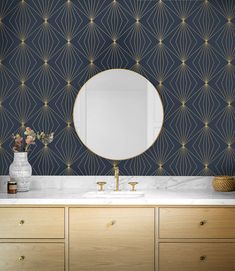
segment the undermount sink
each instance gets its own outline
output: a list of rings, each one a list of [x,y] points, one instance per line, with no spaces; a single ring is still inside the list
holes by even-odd
[[[135,191],[91,191],[93,192],[88,192],[83,195],[84,198],[132,198],[143,197],[144,195],[144,193],[143,192]]]

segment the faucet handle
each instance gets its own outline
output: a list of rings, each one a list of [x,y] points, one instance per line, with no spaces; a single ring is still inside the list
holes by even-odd
[[[137,182],[128,182],[129,186],[130,184],[132,188],[131,187],[131,191],[136,191],[135,186],[139,183]]]
[[[101,182],[97,182],[97,184],[99,187],[98,191],[104,191],[104,186],[106,183],[107,182],[99,181]]]

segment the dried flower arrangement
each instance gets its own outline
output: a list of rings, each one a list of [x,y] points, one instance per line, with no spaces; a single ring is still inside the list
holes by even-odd
[[[35,144],[36,139],[40,140],[44,145],[47,145],[52,142],[54,137],[54,133],[49,133],[47,134],[43,132],[37,132],[37,133],[29,127],[26,127],[23,133],[23,135],[18,133],[14,135],[15,134],[12,135],[14,140],[14,144],[13,151],[16,152],[28,152],[30,148],[30,146]]]

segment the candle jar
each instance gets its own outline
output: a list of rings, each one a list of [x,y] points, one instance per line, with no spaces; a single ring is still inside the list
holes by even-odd
[[[17,182],[13,181],[9,180],[11,181],[8,181],[7,190],[9,195],[10,194],[16,194],[17,192]]]

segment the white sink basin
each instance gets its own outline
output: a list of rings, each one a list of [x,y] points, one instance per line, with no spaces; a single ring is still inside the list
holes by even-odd
[[[88,192],[83,195],[84,198],[132,198],[143,197],[144,195],[144,193],[139,191],[94,191],[92,192]]]

